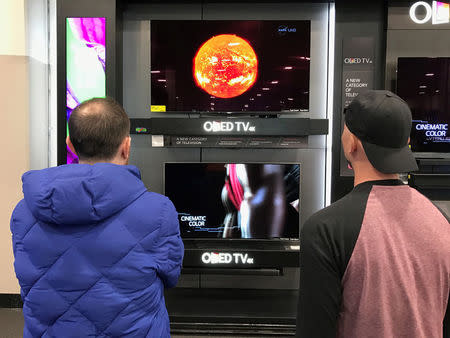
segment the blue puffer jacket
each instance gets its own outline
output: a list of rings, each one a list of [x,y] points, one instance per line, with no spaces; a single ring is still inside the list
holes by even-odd
[[[21,287],[21,293],[24,304],[23,313],[25,318],[24,337],[170,337],[169,320],[163,293],[165,287],[173,287],[178,280],[183,254],[183,244],[180,238],[177,212],[168,198],[155,193],[148,192],[141,180],[139,170],[135,167],[102,163],[93,165],[81,164],[63,166],[25,173],[22,178],[24,198],[14,210],[11,221],[16,274]]]

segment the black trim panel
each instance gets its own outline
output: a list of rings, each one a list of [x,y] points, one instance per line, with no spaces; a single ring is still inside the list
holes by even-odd
[[[201,135],[256,136],[296,136],[319,135],[324,135],[328,134],[328,119],[292,118],[213,118],[162,118],[148,118],[130,119],[131,123],[131,134],[173,135],[193,135],[197,136]],[[222,130],[211,132],[205,130],[205,122],[224,123],[224,128],[229,130]],[[255,127],[255,131],[245,130],[243,129]],[[136,130],[143,127],[142,132]]]
[[[0,294],[0,308],[21,308],[23,307],[23,303],[20,294]]]

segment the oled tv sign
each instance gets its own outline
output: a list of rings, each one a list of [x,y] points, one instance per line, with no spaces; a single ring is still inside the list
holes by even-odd
[[[207,264],[221,264],[226,265],[233,264],[254,264],[254,258],[250,257],[248,253],[243,253],[235,252],[231,253],[223,252],[204,252],[201,257],[202,263]]]
[[[432,20],[432,25],[439,24],[450,23],[450,5],[447,3],[437,1],[433,1],[431,6],[428,2],[420,1],[413,4],[410,9],[409,14],[412,21],[418,24],[424,24]],[[424,12],[424,16],[417,13]]]
[[[236,121],[231,122],[229,121],[206,121],[203,125],[203,129],[207,132],[213,132],[211,133],[222,132],[231,132],[235,131],[240,132],[249,132],[253,133],[256,132],[256,127],[251,125],[250,126],[250,122]]]

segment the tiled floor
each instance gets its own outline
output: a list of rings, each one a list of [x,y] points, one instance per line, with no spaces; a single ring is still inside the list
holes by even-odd
[[[21,338],[24,323],[21,309],[8,309],[0,308],[0,338]],[[248,338],[248,336],[235,336],[237,335],[229,336],[221,336],[215,335],[203,336],[181,335],[172,335],[173,338],[212,338],[210,337],[219,338],[227,338],[231,337],[236,338]]]

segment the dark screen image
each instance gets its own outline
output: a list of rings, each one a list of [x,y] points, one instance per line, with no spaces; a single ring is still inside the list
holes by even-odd
[[[398,58],[397,85],[397,94],[406,101],[411,109],[413,120],[411,134],[411,149],[415,152],[425,152],[450,153],[450,136],[448,128],[450,121],[450,58]]]
[[[310,21],[189,21],[151,20],[151,104],[165,106],[166,111],[207,112],[254,112],[307,111],[309,107],[310,49]]]
[[[252,238],[259,239],[282,238],[299,238],[299,192],[300,168],[298,164],[236,164],[214,163],[167,163],[165,167],[165,195],[171,199],[179,213],[180,231],[183,238]]]

